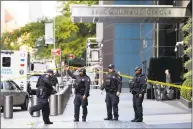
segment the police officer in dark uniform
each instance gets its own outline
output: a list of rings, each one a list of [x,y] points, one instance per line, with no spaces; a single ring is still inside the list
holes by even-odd
[[[103,119],[106,120],[112,120],[112,110],[113,108],[114,118],[113,120],[118,120],[119,115],[118,114],[118,110],[119,96],[121,92],[121,90],[122,84],[121,79],[119,75],[114,69],[114,65],[112,64],[111,64],[107,67],[109,68],[109,72],[104,79],[104,82],[101,88],[101,90],[105,89],[106,91],[106,99],[105,99],[107,110],[107,118]]]
[[[55,93],[57,92],[53,89],[52,85],[51,78],[53,74],[53,71],[51,70],[47,70],[46,74],[43,75],[39,78],[36,86],[37,88],[36,94],[38,99],[38,104],[29,108],[29,111],[30,115],[33,115],[33,111],[34,112],[41,110],[42,110],[43,120],[45,124],[53,124],[53,122],[51,122],[49,118],[50,112],[49,102],[48,100],[50,95]]]
[[[146,94],[147,83],[146,85],[147,80],[147,76],[146,78],[145,74],[142,74],[142,69],[140,67],[136,67],[138,68],[135,68],[135,76],[129,83],[130,91],[133,95],[133,105],[135,116],[133,120],[130,121],[133,122],[142,122],[143,120],[143,109],[142,104],[144,97],[145,92]]]
[[[72,78],[75,79],[75,82],[73,86],[74,86],[75,90],[74,107],[74,122],[78,122],[79,121],[79,117],[80,107],[82,104],[83,113],[82,117],[82,121],[84,122],[86,121],[87,113],[88,113],[87,109],[88,103],[88,99],[87,99],[89,95],[90,87],[90,79],[86,74],[86,70],[85,68],[81,68],[79,71],[79,75],[75,75],[70,71],[68,66],[66,66],[65,69]]]

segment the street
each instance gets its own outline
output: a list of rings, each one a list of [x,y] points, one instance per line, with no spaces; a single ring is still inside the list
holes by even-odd
[[[145,99],[143,105],[144,109],[144,122],[140,123],[134,123],[130,122],[134,115],[133,111],[132,102],[132,95],[126,91],[120,95],[119,112],[119,121],[103,121],[104,117],[106,117],[105,92],[101,95],[100,91],[96,89],[91,89],[91,94],[89,98],[88,113],[87,122],[83,123],[80,119],[80,122],[73,122],[73,97],[71,97],[65,110],[63,114],[58,116],[51,116],[50,119],[55,123],[52,125],[44,125],[41,117],[35,118],[37,117],[31,117],[27,111],[15,111],[13,115],[13,119],[5,119],[1,116],[1,127],[4,128],[191,128],[191,111],[182,106],[177,100],[173,100],[173,102],[176,101],[175,104],[178,104],[178,108],[174,106],[169,102],[165,102],[150,100]],[[80,113],[80,118],[81,118],[82,114],[82,110]],[[3,116],[3,113],[0,114]]]

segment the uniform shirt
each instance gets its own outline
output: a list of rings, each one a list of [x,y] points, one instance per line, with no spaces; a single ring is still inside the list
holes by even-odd
[[[79,75],[75,75],[69,70],[67,71],[69,75],[70,76],[74,79],[76,79],[75,82],[80,83],[85,83],[83,84],[78,84],[84,86],[84,92],[83,90],[84,93],[83,94],[88,97],[89,96],[90,86],[90,79],[86,74],[85,72],[85,75],[81,76]],[[76,93],[79,93],[83,91],[79,91],[82,89],[78,88],[78,89],[75,88]]]
[[[146,86],[147,78],[145,74],[140,74],[139,76],[135,76],[133,79],[134,84],[132,85],[134,85],[132,91],[135,91],[137,93],[142,94],[146,92],[147,84]]]
[[[101,88],[102,91],[104,88],[105,88],[107,92],[111,91],[112,90],[116,90],[113,92],[121,92],[122,84],[121,78],[119,74],[114,71],[113,72],[109,72],[106,76],[104,80],[104,82]]]

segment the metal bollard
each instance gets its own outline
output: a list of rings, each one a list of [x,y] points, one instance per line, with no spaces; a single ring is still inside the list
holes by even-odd
[[[59,92],[60,91],[59,86],[60,85],[56,85],[56,91]]]
[[[9,118],[13,118],[13,96],[5,96],[4,103],[4,118],[9,119]]]
[[[59,94],[58,97],[58,113],[59,115],[63,113],[64,108],[63,107],[64,103],[63,102],[64,97],[63,94]]]
[[[31,102],[31,106],[37,105],[38,103],[38,99],[36,95],[32,95]],[[35,113],[34,111],[32,116],[35,117],[40,117],[40,111],[36,111]]]
[[[50,98],[50,116],[57,116],[58,114],[58,95],[51,95]]]

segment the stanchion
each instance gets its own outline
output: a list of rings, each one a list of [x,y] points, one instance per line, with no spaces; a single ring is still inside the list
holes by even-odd
[[[51,95],[49,101],[50,99],[50,116],[57,116],[58,114],[58,95]]]
[[[31,106],[37,105],[38,103],[38,99],[36,95],[32,95],[31,100]],[[40,111],[36,111],[35,113],[34,111],[32,116],[35,117],[40,117]]]
[[[13,118],[13,96],[5,96],[4,103],[4,118],[9,119]]]
[[[58,113],[60,116],[63,112],[64,108],[63,109],[64,102],[63,104],[64,95],[63,94],[59,94],[58,97]]]
[[[56,91],[59,92],[60,90],[59,85],[56,85]]]

